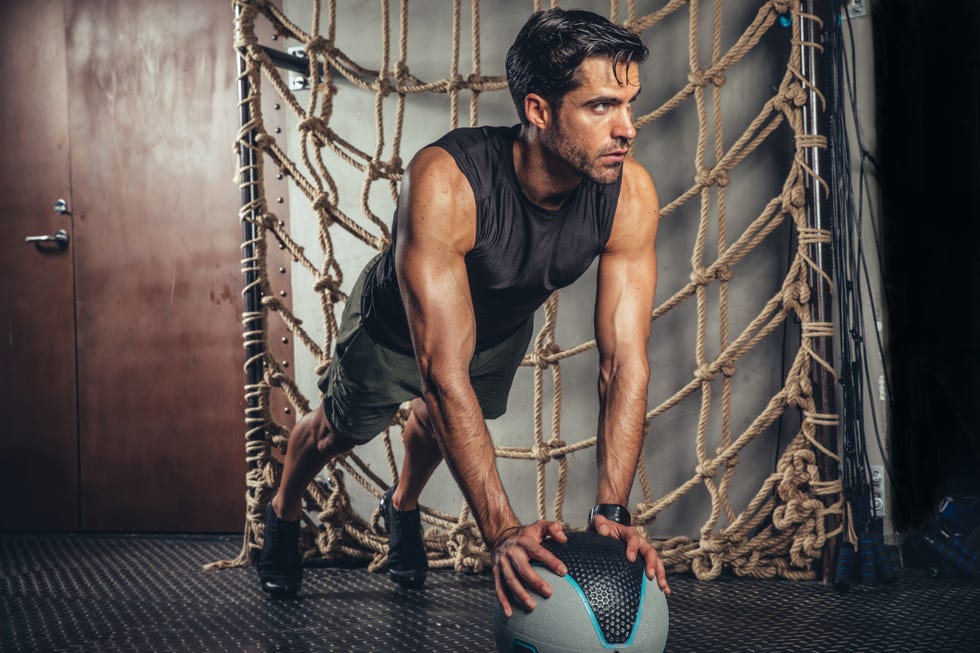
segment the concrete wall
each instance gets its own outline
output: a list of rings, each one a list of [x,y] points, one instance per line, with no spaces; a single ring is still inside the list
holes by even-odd
[[[781,79],[789,49],[789,30],[776,26],[740,64],[727,73],[727,84],[721,89],[725,148],[729,147],[756,115]],[[654,177],[663,207],[693,185],[698,124],[693,98],[670,115],[644,128],[637,140],[636,155]],[[792,155],[792,134],[784,125],[734,172],[727,192],[728,242],[738,236],[781,189]],[[653,422],[645,453],[656,497],[692,477],[696,465],[695,440],[701,398],[698,393]],[[780,287],[793,241],[789,227],[780,227],[738,265],[730,289],[730,338],[736,337]],[[799,335],[791,324],[784,335],[782,328],[739,362],[734,382],[733,431],[737,437],[781,386]],[[649,404],[655,407],[689,381],[695,368],[696,304],[691,300],[654,323],[649,353],[652,365]],[[640,116],[661,105],[687,82],[689,13],[686,7],[643,34],[651,51],[636,112]],[[440,0],[414,0],[410,3],[408,58],[409,70],[425,81],[449,76],[452,21],[449,4]],[[662,220],[658,244],[659,272],[658,304],[688,282],[700,204],[695,200]],[[562,439],[570,443],[594,436],[597,411],[595,351],[563,361]],[[800,418],[792,411],[743,451],[730,496],[738,513],[773,469],[778,450],[796,432]],[[361,66],[377,69],[382,63],[380,2],[339,3],[336,45]],[[484,2],[481,17],[482,72],[502,75],[504,54],[530,11],[530,3]],[[364,151],[375,151],[374,95],[338,77],[331,128]],[[448,97],[441,95],[409,96],[402,160],[449,130]],[[594,269],[561,295],[558,343],[566,348],[591,339],[595,284]],[[499,444],[531,444],[533,389],[531,368],[522,368],[512,393],[508,415],[489,424]],[[654,535],[696,535],[711,510],[708,492],[700,487],[658,518],[651,530]],[[582,526],[595,492],[594,449],[572,455],[565,518],[574,526]],[[520,519],[535,518],[535,465],[527,461],[501,461],[500,470]],[[310,289],[312,277],[294,265],[293,306],[317,340],[323,340],[319,300]],[[345,273],[343,290],[349,290],[364,262],[375,252],[337,227],[333,231],[337,257]],[[328,152],[326,156],[340,190],[342,211],[358,217],[363,175]],[[760,3],[729,2],[725,3],[722,48],[727,51],[753,18]],[[459,509],[460,495],[446,468],[441,468],[423,497],[425,503],[454,514]],[[315,218],[301,194],[294,189],[290,198],[292,234],[317,252]],[[508,92],[483,93],[480,104],[479,124],[512,124],[517,121]],[[297,349],[295,371],[306,396],[316,397],[314,361]],[[385,184],[375,183],[369,200],[372,211],[389,222],[394,204]],[[718,353],[718,287],[709,286],[709,358]],[[711,3],[703,3],[700,48],[703,67],[710,63]],[[708,449],[711,455],[720,444],[720,380],[715,387]],[[303,29],[310,29],[310,0],[285,0],[285,10]],[[472,72],[469,7],[463,6],[462,76]],[[357,451],[383,477],[389,477],[383,451],[373,443]],[[394,95],[385,104],[385,158],[389,157],[394,115]],[[369,494],[351,487],[355,507],[366,513],[373,507]],[[397,58],[398,8],[392,2],[393,60]],[[609,2],[582,2],[577,5],[608,16]],[[468,94],[461,94],[459,125],[468,125]],[[291,154],[299,159],[294,117],[288,131]],[[710,228],[705,265],[716,250],[717,231]],[[558,467],[551,464],[548,477],[549,507]],[[861,41],[870,49],[870,34],[859,32]],[[634,485],[634,501],[640,498],[638,483]],[[551,405],[545,405],[545,420],[550,419]],[[304,104],[310,91],[297,94]]]

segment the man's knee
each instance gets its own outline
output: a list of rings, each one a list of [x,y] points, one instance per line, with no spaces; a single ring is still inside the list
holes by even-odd
[[[411,410],[419,425],[427,436],[434,438],[436,434],[431,422],[431,417],[424,401],[420,398],[416,398],[411,403]]]
[[[357,442],[334,428],[324,412],[321,408],[309,412],[301,418],[294,429],[294,433],[299,433],[302,439],[310,445],[314,446],[322,453],[330,453],[334,455],[350,450],[355,446]]]

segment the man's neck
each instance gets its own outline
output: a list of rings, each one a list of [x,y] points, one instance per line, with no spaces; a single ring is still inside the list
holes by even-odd
[[[513,162],[518,181],[527,199],[536,205],[547,210],[559,209],[581,181],[582,177],[565,162],[554,155],[541,141],[539,132],[535,128],[524,125],[513,144]]]

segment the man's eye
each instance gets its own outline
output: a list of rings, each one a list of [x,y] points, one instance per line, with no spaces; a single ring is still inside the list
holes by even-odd
[[[593,106],[593,110],[597,113],[601,114],[606,112],[610,106],[606,103],[598,103]]]

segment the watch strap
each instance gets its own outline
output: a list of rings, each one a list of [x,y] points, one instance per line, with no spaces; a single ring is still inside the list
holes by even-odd
[[[626,526],[631,526],[631,516],[629,511],[625,506],[618,504],[597,504],[590,510],[588,520],[589,528],[593,530],[593,521],[596,515],[601,515],[606,518]]]

